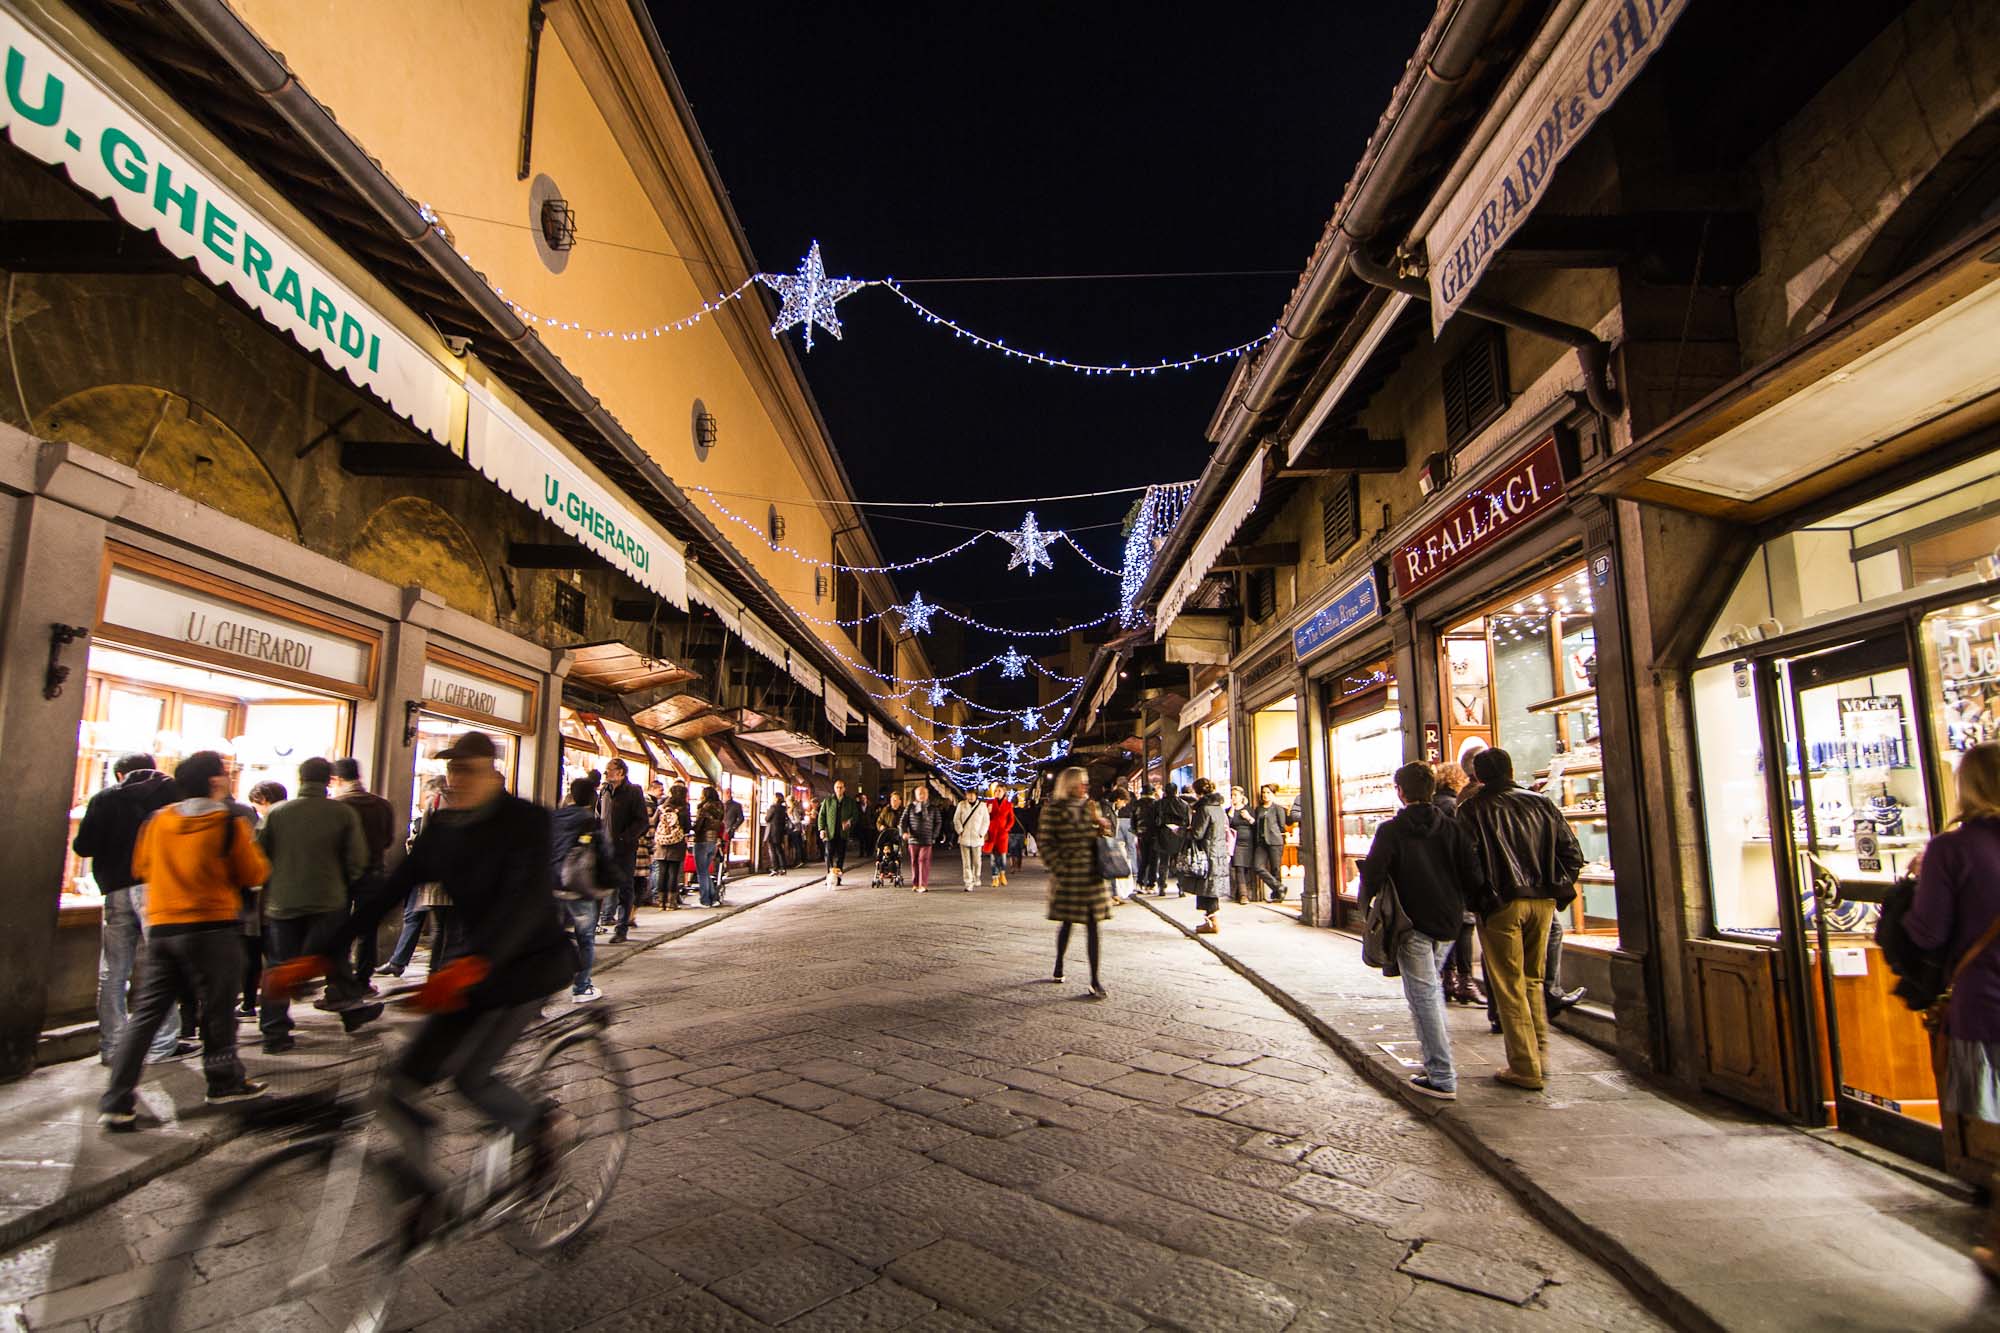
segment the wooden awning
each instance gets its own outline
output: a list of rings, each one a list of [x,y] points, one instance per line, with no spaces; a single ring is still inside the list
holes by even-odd
[[[621,694],[672,685],[698,678],[698,673],[668,659],[646,655],[620,640],[572,646],[573,663],[570,672],[571,679]]]

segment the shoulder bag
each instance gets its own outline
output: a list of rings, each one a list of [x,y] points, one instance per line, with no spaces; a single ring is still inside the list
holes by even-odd
[[[1368,907],[1363,938],[1363,960],[1365,964],[1381,971],[1385,977],[1397,977],[1401,973],[1396,957],[1397,942],[1410,927],[1392,882],[1384,885],[1372,898]]]

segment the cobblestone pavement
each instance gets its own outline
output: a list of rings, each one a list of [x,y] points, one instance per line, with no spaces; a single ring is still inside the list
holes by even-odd
[[[615,978],[641,1122],[616,1196],[588,1235],[560,1254],[525,1257],[494,1235],[413,1265],[397,1310],[399,1325],[444,1330],[806,1330],[1611,1329],[1661,1327],[1623,1286],[1536,1221],[1443,1137],[1366,1083],[1247,983],[1143,910],[1125,906],[1105,932],[1106,1002],[1084,1002],[1079,938],[1064,987],[1047,983],[1054,927],[1041,919],[1042,877],[1029,871],[1007,889],[962,893],[814,887],[631,960]],[[156,1263],[191,1262],[230,1307],[259,1308],[254,1219],[193,1256],[176,1255],[175,1232],[239,1147],[180,1169],[0,1260],[0,1327],[123,1328]]]

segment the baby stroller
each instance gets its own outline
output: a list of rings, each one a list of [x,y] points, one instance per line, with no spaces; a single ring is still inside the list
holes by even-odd
[[[892,885],[898,887],[902,885],[901,877],[903,858],[902,840],[892,832],[886,832],[881,835],[877,851],[877,868],[873,882],[874,886]]]

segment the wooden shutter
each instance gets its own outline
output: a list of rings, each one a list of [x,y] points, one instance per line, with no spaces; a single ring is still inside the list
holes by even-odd
[[[1360,539],[1360,528],[1357,477],[1350,476],[1333,483],[1322,496],[1323,559],[1329,564]]]
[[[1454,446],[1464,441],[1502,413],[1507,405],[1507,384],[1504,335],[1500,329],[1489,329],[1468,340],[1446,363],[1441,374],[1447,443]]]

